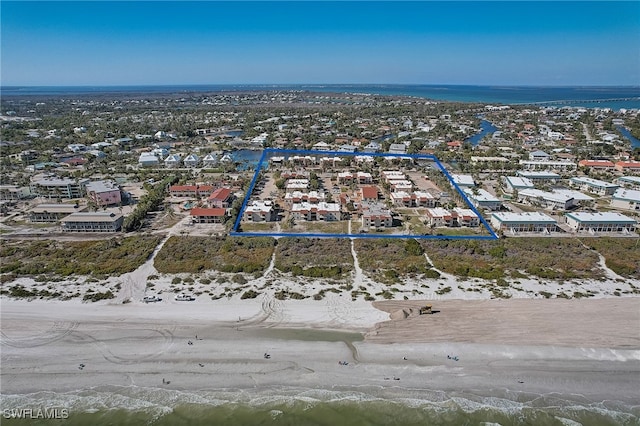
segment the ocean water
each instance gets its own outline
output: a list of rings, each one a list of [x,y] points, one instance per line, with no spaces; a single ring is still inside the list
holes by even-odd
[[[560,395],[507,394],[496,396],[481,396],[468,392],[442,392],[430,390],[376,389],[354,390],[330,390],[287,388],[259,392],[254,390],[200,391],[196,392],[130,387],[110,387],[105,388],[58,394],[50,392],[15,396],[2,395],[2,425],[152,425],[156,426],[243,425],[341,426],[478,425],[496,425],[509,426],[524,425],[549,426],[554,425],[577,426],[640,425],[640,406],[633,407],[611,401],[591,405],[577,398],[565,398]],[[46,407],[66,407],[69,418],[59,419],[8,418],[7,414],[18,412],[22,408]]]
[[[20,96],[62,96],[108,94],[143,94],[223,92],[278,90],[298,90],[320,92],[358,93],[387,95],[403,95],[442,101],[475,102],[491,104],[529,104],[610,108],[614,110],[640,108],[640,87],[597,87],[593,86],[581,87],[494,86],[456,85],[408,85],[386,84],[371,85],[359,84],[333,84],[331,85],[226,85],[140,86],[5,86],[0,88],[0,92],[3,97]]]

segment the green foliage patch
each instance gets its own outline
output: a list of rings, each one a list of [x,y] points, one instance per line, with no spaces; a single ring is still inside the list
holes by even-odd
[[[606,266],[612,270],[617,274],[625,277],[640,279],[640,244],[637,238],[623,238],[601,237],[595,238],[582,238],[581,240],[584,244],[600,253],[605,259]]]
[[[444,240],[421,242],[437,269],[462,277],[474,277],[493,280],[506,278],[508,274],[513,277],[522,277],[521,271],[533,276],[550,279],[595,278],[603,277],[602,271],[594,269],[598,259],[596,255],[585,247],[577,239],[563,238],[506,238],[494,241]]]
[[[295,276],[299,275],[317,278],[339,278],[353,270],[353,259],[350,246],[350,241],[345,239],[322,239],[300,238],[283,238],[278,240],[276,251],[276,260],[275,267],[282,272],[291,273]]]
[[[164,273],[197,273],[207,270],[214,270],[233,273],[242,272],[248,273],[263,272],[268,268],[274,249],[275,239],[268,237],[192,237],[172,236],[165,244],[155,258],[155,266],[158,271]]]
[[[101,276],[105,275],[116,276],[135,270],[146,261],[161,240],[162,236],[150,235],[141,235],[134,237],[117,237],[106,240],[94,241],[66,241],[62,242],[51,240],[29,241],[3,241],[0,247],[0,257],[2,261],[0,268],[0,273],[10,273],[20,276],[36,276],[42,274],[51,274],[60,276],[83,275]]]
[[[360,239],[355,241],[355,247],[358,257],[360,266],[366,274],[377,280],[387,283],[399,282],[403,276],[425,276],[434,277],[437,272],[430,270],[431,266],[424,256],[424,250],[417,241],[413,240],[406,241],[394,239]]]

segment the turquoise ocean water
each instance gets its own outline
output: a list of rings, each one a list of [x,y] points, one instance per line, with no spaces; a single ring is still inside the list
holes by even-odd
[[[46,96],[109,95],[181,93],[225,92],[242,91],[285,90],[298,90],[318,92],[359,93],[387,95],[403,95],[443,101],[472,102],[491,104],[537,104],[542,105],[595,107],[616,109],[640,109],[640,87],[618,87],[614,86],[598,87],[594,86],[580,87],[495,86],[453,85],[434,85],[358,84],[304,85],[213,85],[135,86],[0,86],[0,92],[3,98],[14,96]]]

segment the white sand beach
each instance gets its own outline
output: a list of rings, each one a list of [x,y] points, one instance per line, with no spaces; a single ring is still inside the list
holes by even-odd
[[[613,400],[636,406],[640,401],[640,298],[572,300],[536,300],[430,301],[436,314],[418,316],[414,310],[424,302],[411,301],[363,302],[331,294],[323,301],[279,301],[265,296],[252,300],[231,299],[205,302],[133,303],[124,304],[10,300],[4,298],[0,301],[2,326],[1,393],[5,396],[49,391],[59,393],[113,386],[188,391],[233,390],[265,390],[289,387],[332,390],[361,388],[379,394],[419,391],[471,391],[514,399],[519,395],[573,395],[585,404]]]

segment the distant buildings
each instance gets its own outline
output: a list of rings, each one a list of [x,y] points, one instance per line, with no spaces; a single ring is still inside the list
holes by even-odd
[[[53,199],[71,199],[84,197],[86,193],[86,186],[89,181],[90,180],[85,178],[81,179],[61,178],[53,176],[46,176],[48,177],[38,178],[32,181],[31,186],[31,193],[38,196]]]

